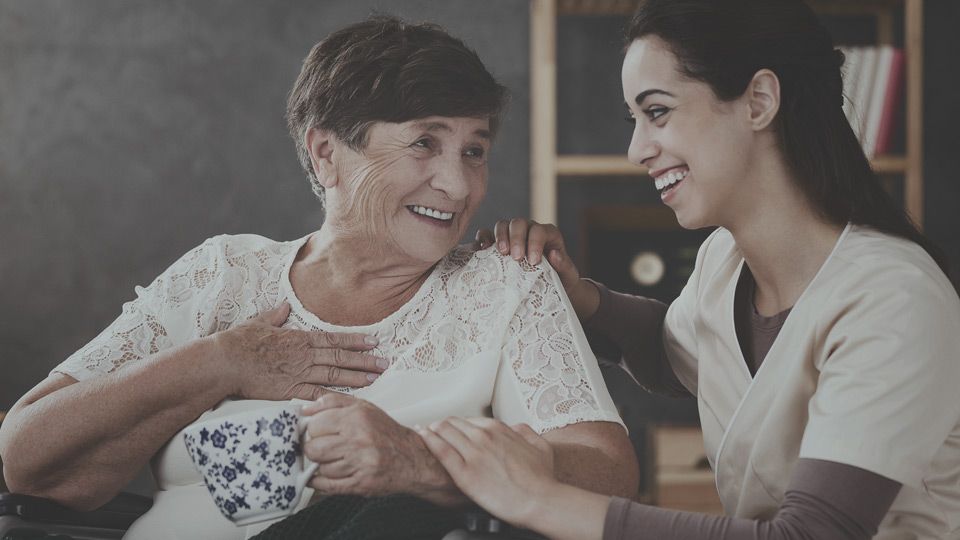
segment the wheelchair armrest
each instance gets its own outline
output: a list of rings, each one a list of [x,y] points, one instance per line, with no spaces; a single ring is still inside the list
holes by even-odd
[[[109,529],[125,530],[152,506],[152,498],[128,493],[120,493],[113,499],[96,510],[84,512],[70,509],[48,499],[12,493],[0,493],[0,516],[18,516],[25,522],[58,524]]]
[[[502,535],[515,540],[547,540],[543,536],[528,530],[516,528],[508,523],[503,521],[484,510],[478,506],[472,506],[465,511],[464,520],[464,528],[466,532],[473,533],[479,533],[485,536],[495,536]]]

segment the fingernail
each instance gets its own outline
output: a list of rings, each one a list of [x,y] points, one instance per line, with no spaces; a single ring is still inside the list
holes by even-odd
[[[558,263],[562,261],[562,256],[560,252],[558,251],[554,251],[552,256],[554,260]]]
[[[531,265],[535,265],[539,264],[540,260],[540,253],[539,253],[535,251],[529,253],[528,260],[529,258]]]
[[[391,366],[390,365],[390,361],[388,359],[384,358],[378,358],[376,362],[377,367],[381,368],[382,369],[386,369]]]
[[[429,429],[433,431],[435,431],[439,426],[439,421],[432,422],[434,423],[429,424]]]
[[[508,248],[508,244],[505,242],[500,242],[498,247],[501,252],[505,254],[507,252]]]
[[[513,246],[512,250],[511,248],[511,253],[512,257],[516,260],[520,260],[521,259],[523,255],[522,248],[519,246]]]
[[[367,373],[366,377],[369,382],[373,382],[379,378],[378,374]]]
[[[375,346],[379,344],[379,339],[375,336],[367,336],[364,338],[364,342],[368,345],[373,345]]]

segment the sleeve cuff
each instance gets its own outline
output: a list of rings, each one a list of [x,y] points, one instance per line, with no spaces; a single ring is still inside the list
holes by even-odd
[[[624,538],[624,533],[626,529],[626,522],[631,501],[618,497],[613,497],[608,507],[604,522],[603,533],[602,540],[620,540]]]

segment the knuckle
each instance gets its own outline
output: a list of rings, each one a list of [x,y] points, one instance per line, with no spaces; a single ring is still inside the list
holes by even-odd
[[[333,384],[339,380],[341,376],[341,368],[337,366],[329,366],[326,375],[326,379],[329,384]]]
[[[324,342],[331,347],[341,347],[341,339],[339,335],[334,333],[325,333],[321,334],[324,338]]]

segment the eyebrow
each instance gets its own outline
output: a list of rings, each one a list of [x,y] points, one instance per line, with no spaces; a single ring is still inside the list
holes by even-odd
[[[675,95],[669,92],[663,90],[657,89],[650,89],[642,92],[637,95],[634,100],[637,105],[641,106],[646,98],[651,95],[658,94],[662,94],[671,97],[675,97]]]
[[[453,132],[454,130],[447,124],[442,122],[433,121],[429,122],[419,122],[414,124],[415,127],[430,132],[438,131]],[[476,129],[473,134],[487,140],[492,139],[492,134],[489,130],[483,129]]]

